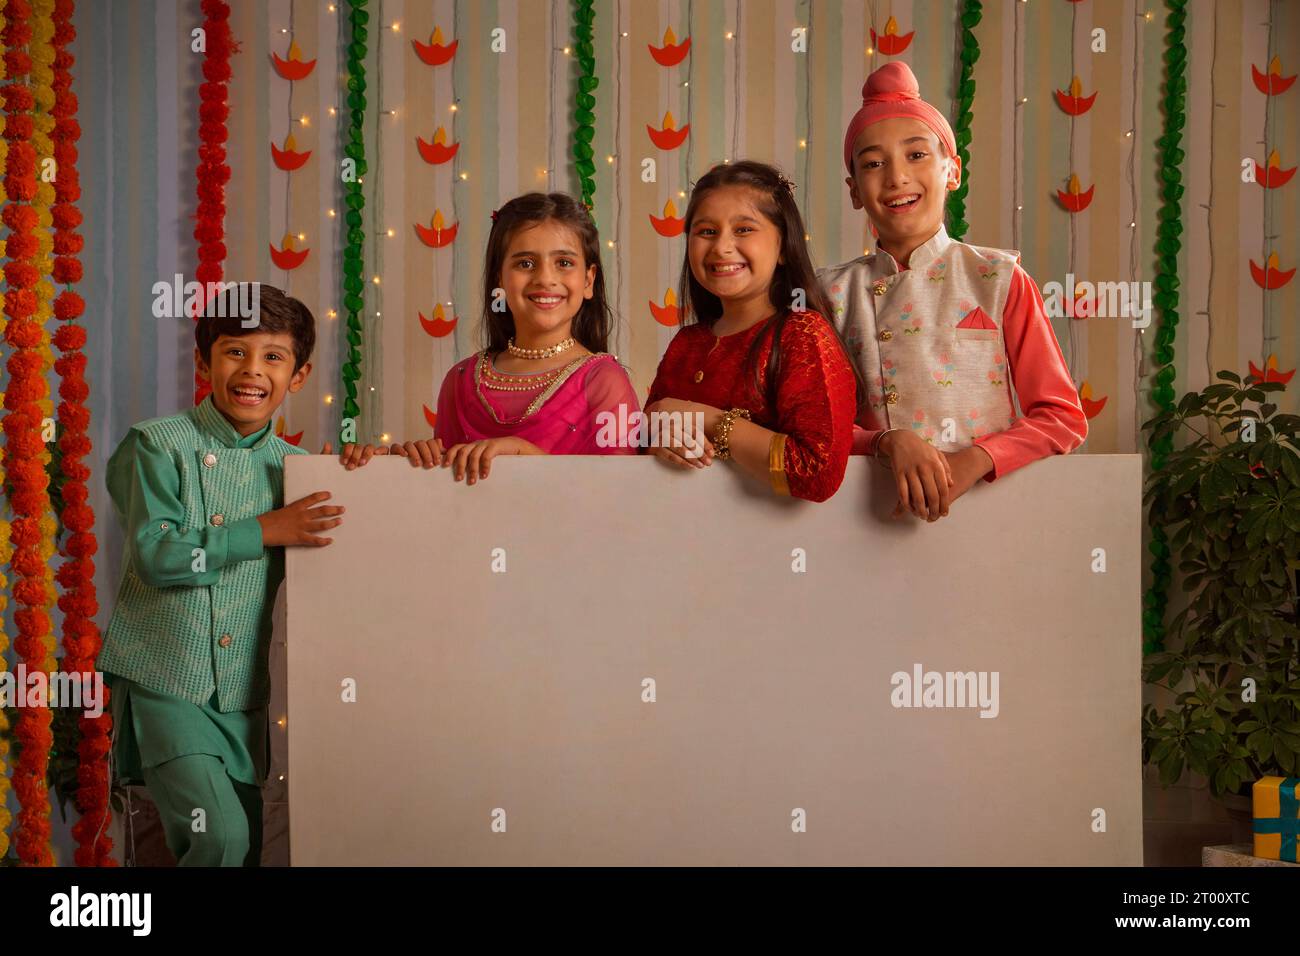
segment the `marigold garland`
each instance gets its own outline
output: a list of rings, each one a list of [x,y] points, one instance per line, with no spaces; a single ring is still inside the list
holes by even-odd
[[[222,281],[226,247],[224,243],[225,185],[230,179],[231,169],[226,163],[227,120],[229,115],[227,87],[231,77],[230,56],[239,51],[229,27],[230,6],[222,0],[202,0],[201,7],[204,16],[205,50],[202,70],[205,82],[200,85],[199,132],[199,161],[196,171],[198,202],[194,235],[197,242],[199,264],[194,275],[201,285]],[[200,403],[210,391],[210,386],[195,373],[195,404]]]
[[[29,205],[37,194],[33,119],[34,93],[25,81],[34,66],[27,48],[33,39],[32,10],[27,0],[9,0],[3,33],[5,74],[8,80],[0,90],[6,116],[4,136],[9,142],[4,181],[7,198],[0,219],[11,230],[6,249],[5,278],[7,282],[5,339],[13,350],[7,364],[11,379],[4,401],[5,458],[13,491],[11,503],[15,518],[12,526],[14,598],[22,607],[13,614],[18,636],[13,643],[19,659],[30,672],[44,666],[48,656],[47,637],[51,632],[41,548],[41,518],[48,509],[48,477],[40,459],[41,398],[43,394],[41,326],[33,319],[38,307],[36,290],[40,275],[34,263],[40,245],[34,234],[39,214]],[[49,841],[49,796],[46,775],[52,738],[49,708],[22,709],[15,731],[22,748],[12,782],[21,807],[12,841],[22,865],[53,865]]]
[[[61,323],[52,340],[63,355],[54,363],[60,377],[58,419],[61,431],[62,523],[68,534],[65,544],[66,559],[56,575],[64,591],[58,602],[64,616],[63,639],[65,672],[87,674],[94,672],[102,638],[93,618],[98,610],[93,556],[97,551],[93,510],[87,502],[90,471],[83,460],[92,448],[87,433],[91,417],[85,403],[90,390],[86,381],[85,328],[75,322],[85,311],[85,301],[69,287],[81,279],[82,269],[78,254],[84,245],[77,229],[82,217],[75,204],[80,197],[77,142],[80,134],[77,96],[72,90],[71,67],[75,61],[68,48],[77,35],[72,22],[75,0],[53,0],[53,148],[58,174],[54,188],[56,204],[52,207],[54,274],[66,287],[54,301],[54,316]],[[106,831],[110,820],[108,759],[112,723],[108,688],[104,687],[103,712],[98,718],[80,717],[77,805],[82,816],[71,830],[78,844],[74,859],[78,866],[112,866],[112,842]]]
[[[2,710],[0,710],[0,858],[7,856],[9,848],[9,828],[13,818],[7,808],[10,786],[9,755],[10,747],[7,736],[10,726]],[[0,667],[4,667],[4,654],[9,646],[9,638],[5,632],[3,615],[8,603],[8,581],[3,570],[9,563],[12,557],[11,528],[9,521],[0,516]],[[2,39],[7,21],[4,15],[7,0],[0,0],[0,83],[7,75],[3,67],[3,57],[5,50]],[[0,113],[0,170],[4,169],[8,151],[7,142],[3,139],[4,116]],[[0,336],[8,323],[3,314],[4,293],[0,290]],[[5,472],[2,453],[0,456],[0,489],[5,485]],[[0,208],[7,203],[7,194],[0,178]],[[0,257],[3,257],[4,241],[0,239]],[[0,391],[0,404],[4,394]]]

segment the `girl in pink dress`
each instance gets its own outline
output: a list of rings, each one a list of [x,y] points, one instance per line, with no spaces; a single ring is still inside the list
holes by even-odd
[[[456,481],[466,478],[468,485],[488,476],[494,457],[521,454],[636,454],[638,447],[625,441],[612,444],[600,439],[612,433],[605,421],[628,421],[640,408],[634,387],[616,357],[606,352],[611,316],[606,300],[597,229],[587,209],[569,195],[530,193],[513,199],[493,215],[484,271],[483,324],[486,348],[451,367],[440,388],[434,439],[393,445],[392,452],[406,456],[413,466],[451,468]]]

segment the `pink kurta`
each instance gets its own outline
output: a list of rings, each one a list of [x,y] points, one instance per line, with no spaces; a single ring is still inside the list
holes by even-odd
[[[623,421],[640,407],[636,393],[624,369],[613,355],[601,353],[574,360],[545,391],[503,391],[476,384],[480,352],[453,365],[445,377],[439,395],[435,434],[445,447],[486,439],[511,436],[525,440],[552,454],[636,454],[637,447],[601,447],[596,440],[604,411],[618,417],[620,404],[626,406]],[[529,406],[536,402],[538,407],[528,415]],[[526,383],[529,376],[520,376],[521,383]]]

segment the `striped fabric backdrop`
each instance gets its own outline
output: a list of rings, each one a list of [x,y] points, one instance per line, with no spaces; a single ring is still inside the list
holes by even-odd
[[[658,237],[649,223],[670,201],[681,214],[691,182],[718,160],[746,157],[776,162],[796,181],[816,263],[829,264],[860,255],[870,245],[867,221],[848,204],[841,157],[842,135],[867,72],[889,60],[871,41],[893,19],[925,96],[950,114],[955,82],[956,4],[945,0],[596,0],[596,213],[618,325],[612,346],[644,396],[671,335],[649,312],[677,280],[685,240]],[[482,255],[493,209],[515,194],[538,189],[578,190],[568,147],[576,74],[569,5],[561,0],[372,0],[367,74],[366,293],[362,436],[422,437],[445,369],[478,347]],[[1037,282],[1152,280],[1164,10],[1155,0],[987,0],[980,26],[967,216],[972,243],[1017,249]],[[151,317],[152,283],[193,273],[198,54],[191,52],[191,31],[202,23],[197,0],[115,0],[79,4],[76,79],[81,106],[88,315],[97,508],[105,541],[100,584],[107,602],[117,580],[118,535],[102,484],[103,461],[133,421],[175,411],[191,399],[190,323]],[[1300,4],[1261,0],[1192,0],[1188,24],[1189,80],[1177,389],[1199,388],[1221,367],[1240,370],[1274,352],[1283,371],[1298,365],[1296,281],[1265,294],[1251,279],[1249,262],[1276,250],[1282,270],[1297,266],[1300,181],[1270,191],[1242,181],[1242,162],[1278,151],[1283,169],[1300,164],[1300,86],[1268,100],[1250,78],[1278,55],[1284,76],[1300,72]],[[323,0],[233,0],[232,30],[240,43],[231,90],[226,278],[260,279],[286,288],[314,309],[320,333],[309,384],[284,407],[285,430],[314,451],[338,429],[341,201],[338,132],[344,122],[341,43],[346,7]],[[1092,420],[1089,453],[1132,452],[1148,408],[1144,336],[1124,318],[1061,319],[1054,325],[1072,374],[1106,405]],[[1097,191],[1090,207],[1072,220],[1054,198],[1073,173]],[[286,57],[291,38],[316,68],[293,84],[276,75],[271,55]],[[441,127],[460,148],[452,163],[430,166],[416,149]],[[1053,99],[1076,76],[1096,105],[1072,122]],[[415,53],[436,29],[459,46],[450,64],[429,67]],[[275,168],[269,151],[290,133],[311,159],[291,174]],[[691,134],[677,150],[659,151],[646,133],[668,114]],[[439,212],[460,231],[450,246],[432,250],[415,233]],[[298,269],[282,272],[269,255],[287,233],[310,253]],[[678,66],[662,67],[650,56],[669,30],[691,50]],[[439,305],[459,322],[452,334],[435,339],[421,327]],[[642,179],[646,159],[656,162],[654,182]],[[802,27],[807,52],[791,49]]]

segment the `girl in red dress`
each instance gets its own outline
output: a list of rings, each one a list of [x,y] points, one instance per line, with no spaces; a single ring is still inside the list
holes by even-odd
[[[705,468],[716,458],[733,460],[742,470],[770,484],[775,493],[817,501],[828,499],[841,485],[852,443],[853,426],[864,391],[842,342],[828,318],[829,308],[808,256],[803,222],[793,197],[793,185],[777,169],[755,161],[715,165],[695,186],[684,217],[688,244],[680,282],[683,325],[662,358],[647,401],[647,412],[680,413],[687,424],[702,420],[704,435],[687,434],[678,447],[655,447],[655,456],[681,468]]]

